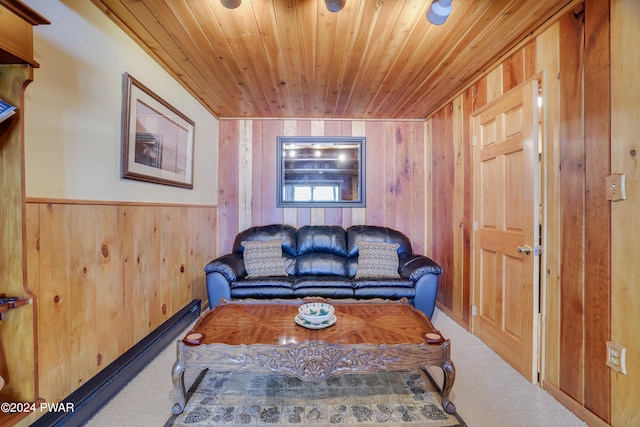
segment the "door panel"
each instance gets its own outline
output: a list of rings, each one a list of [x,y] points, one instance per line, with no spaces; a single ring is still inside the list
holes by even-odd
[[[539,257],[535,249],[539,240],[539,208],[538,154],[537,81],[531,81],[512,90],[472,115],[474,145],[473,175],[474,185],[474,212],[475,226],[473,250],[474,263],[473,296],[477,312],[473,319],[473,332],[492,348],[529,380],[534,382],[537,376],[537,354],[539,271]]]

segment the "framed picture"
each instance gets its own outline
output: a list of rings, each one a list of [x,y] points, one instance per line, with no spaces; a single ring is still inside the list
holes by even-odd
[[[122,157],[121,174],[123,178],[193,189],[194,122],[189,119],[126,72],[123,77],[122,140]]]

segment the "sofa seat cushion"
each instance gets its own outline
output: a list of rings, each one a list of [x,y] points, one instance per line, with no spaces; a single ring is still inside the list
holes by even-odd
[[[411,280],[402,278],[357,278],[353,280],[353,285],[354,289],[367,288],[378,288],[391,287],[410,288],[414,288],[414,284]]]
[[[354,296],[357,298],[375,298],[394,299],[407,298],[412,301],[415,296],[415,287],[395,286],[391,283],[387,282],[387,285],[383,286],[362,286],[354,289]]]
[[[231,298],[290,298],[294,297],[294,293],[293,286],[294,278],[290,277],[259,277],[255,278],[237,279],[231,286]]]
[[[353,281],[347,277],[333,276],[302,276],[295,279],[293,287],[294,293],[296,297],[317,296],[328,298],[354,298]]]

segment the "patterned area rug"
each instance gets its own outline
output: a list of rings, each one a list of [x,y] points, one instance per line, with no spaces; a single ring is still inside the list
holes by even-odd
[[[450,415],[443,410],[439,391],[425,371],[419,370],[408,372],[387,372],[345,375],[318,382],[307,382],[287,376],[229,372],[211,372],[205,369],[196,380],[187,395],[187,404],[182,414],[170,418],[164,427],[211,425],[240,426],[333,426],[337,425],[356,426],[467,426],[457,414]]]

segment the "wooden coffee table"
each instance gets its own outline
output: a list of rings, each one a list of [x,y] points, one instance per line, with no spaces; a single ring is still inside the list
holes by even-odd
[[[329,300],[318,298],[307,298],[303,300],[222,300],[216,307],[203,313],[193,328],[177,345],[177,358],[172,371],[172,378],[177,394],[177,402],[171,410],[176,415],[182,412],[186,403],[184,372],[187,367],[208,368],[217,371],[248,371],[267,374],[274,373],[290,375],[307,381],[320,381],[332,376],[355,373],[414,369],[419,367],[438,366],[445,372],[442,390],[443,407],[447,413],[456,413],[455,405],[448,399],[455,379],[455,367],[450,358],[450,341],[443,338],[438,340],[439,333],[423,313],[413,308],[407,300],[396,301],[382,300]],[[337,321],[333,325],[323,329],[309,329],[299,325],[294,320],[299,305],[311,301],[322,301],[334,304]]]

